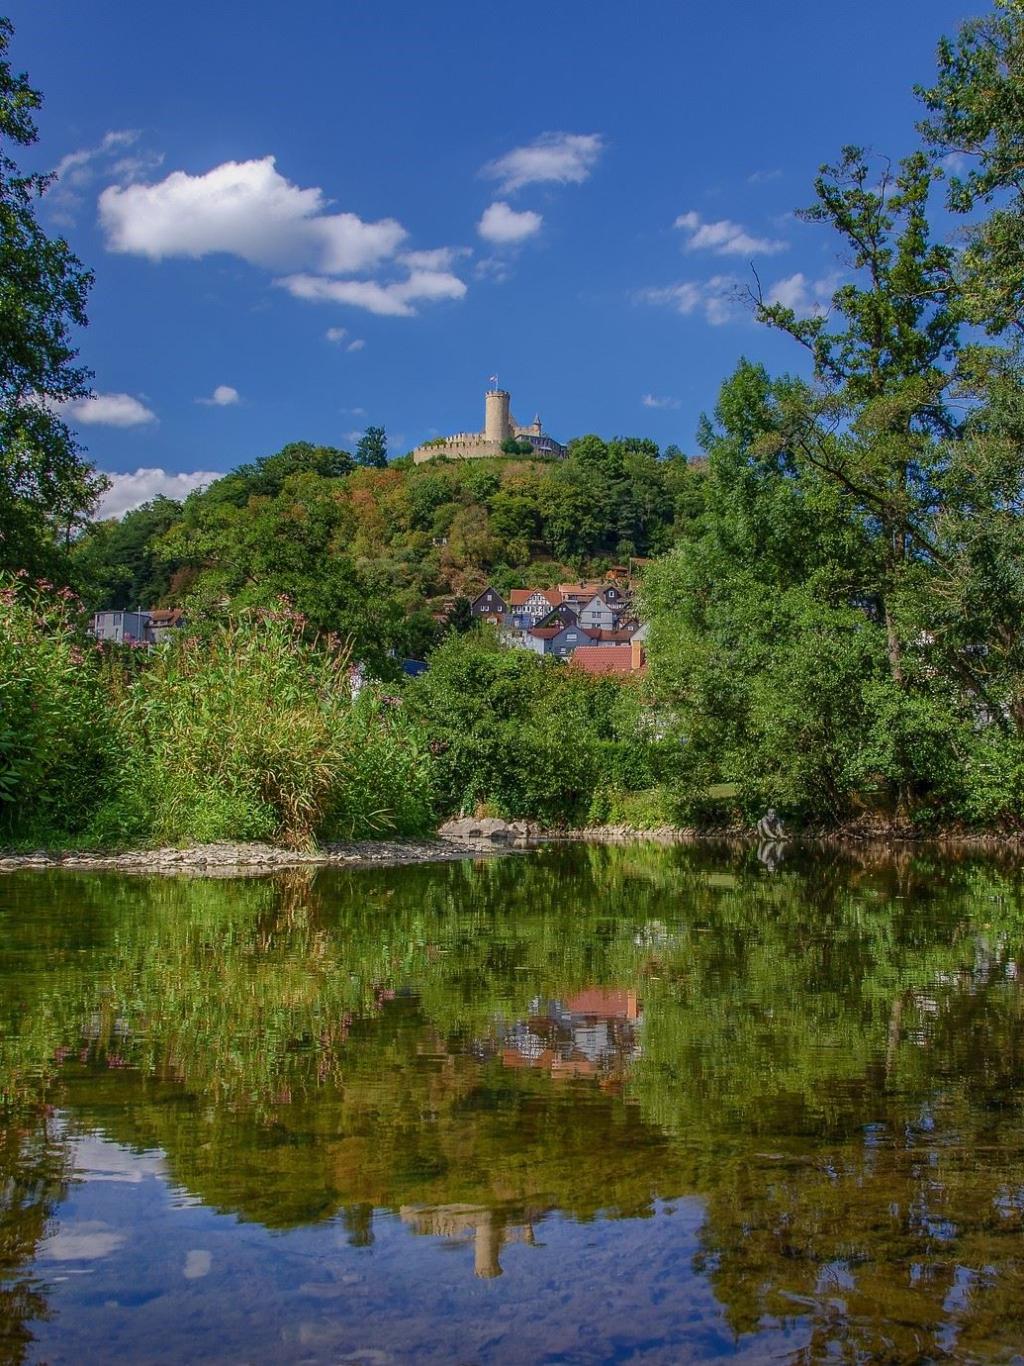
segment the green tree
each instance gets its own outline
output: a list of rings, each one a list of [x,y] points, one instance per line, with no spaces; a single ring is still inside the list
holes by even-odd
[[[107,484],[86,459],[55,405],[87,395],[90,372],[78,364],[71,329],[86,325],[86,301],[93,278],[62,238],[49,238],[36,220],[36,206],[53,177],[21,173],[7,148],[31,146],[38,138],[33,114],[43,102],[24,74],[15,74],[6,56],[14,30],[6,18],[0,18],[0,529],[0,567],[50,568],[62,542],[66,548],[73,530],[93,508]]]
[[[388,462],[387,441],[384,427],[369,426],[357,443],[356,452],[356,460],[359,465],[376,468],[386,468]]]
[[[182,517],[182,505],[174,500],[161,496],[126,513],[121,519],[90,523],[72,547],[74,579],[87,604],[94,609],[126,609],[141,606],[148,608],[159,605],[170,591],[171,568],[161,556],[161,539]]]
[[[946,36],[939,42],[937,79],[930,88],[916,88],[929,113],[920,128],[930,145],[956,169],[949,182],[948,205],[957,214],[969,214],[984,206],[990,212],[967,229],[967,244],[957,262],[957,275],[967,316],[994,334],[1010,328],[1024,334],[1024,160],[1021,155],[1021,139],[1024,128],[1024,7],[1019,0],[996,0],[992,14],[965,22],[954,41]]]
[[[800,318],[792,308],[757,297],[759,319],[789,334],[809,351],[814,367],[815,388],[795,390],[781,437],[801,460],[835,485],[859,516],[878,526],[878,573],[862,589],[875,600],[885,627],[892,680],[903,685],[905,636],[899,621],[899,598],[910,564],[941,558],[931,523],[946,438],[955,434],[956,422],[948,400],[961,318],[951,288],[952,248],[932,241],[927,216],[928,196],[936,175],[923,154],[907,158],[896,173],[871,165],[860,148],[846,148],[837,166],[824,166],[815,183],[816,201],[801,217],[833,228],[850,254],[853,277],[834,292],[830,320],[819,314]]]

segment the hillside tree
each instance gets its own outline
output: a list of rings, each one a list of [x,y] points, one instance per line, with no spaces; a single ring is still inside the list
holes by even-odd
[[[38,138],[33,115],[43,101],[24,73],[15,73],[7,56],[14,29],[9,20],[0,16],[0,568],[53,570],[62,539],[66,548],[73,530],[94,508],[107,483],[86,458],[61,414],[60,404],[89,395],[90,372],[79,364],[72,329],[86,325],[86,302],[93,278],[62,237],[48,237],[37,219],[38,204],[54,177],[20,171],[10,149],[30,147]]]

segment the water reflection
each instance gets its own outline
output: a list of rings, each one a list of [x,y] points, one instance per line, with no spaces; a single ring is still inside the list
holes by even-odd
[[[446,1245],[466,1287],[491,1281],[520,1313],[530,1279],[576,1274],[589,1300],[551,1313],[600,1315],[616,1293],[595,1250],[619,1220],[637,1261],[635,1319],[611,1329],[605,1353],[629,1355],[657,1319],[650,1360],[746,1351],[869,1360],[1010,1359],[1024,1337],[1024,1124],[1021,1113],[1024,1054],[1022,880],[1015,866],[914,855],[880,861],[804,857],[790,846],[770,870],[757,853],[640,847],[572,848],[483,863],[210,882],[51,874],[9,877],[0,888],[0,1083],[9,1118],[0,1154],[3,1359],[30,1359],[31,1334],[52,1348],[77,1323],[68,1285],[51,1274],[57,1262],[131,1279],[132,1207],[101,1198],[75,1219],[72,1167],[92,1191],[118,1190],[143,1177],[182,1203],[300,1241],[337,1229],[344,1258],[391,1257],[405,1274]],[[249,1242],[212,1253],[197,1226],[179,1251],[174,1286],[212,1289]],[[489,1312],[464,1300],[417,1313],[438,1342],[461,1343]],[[403,1352],[392,1318],[409,1308],[393,1285],[379,1305],[381,1350]],[[700,1213],[683,1243],[656,1232],[682,1201]],[[664,1303],[644,1259],[660,1250],[674,1291]],[[115,1158],[87,1157],[96,1135],[134,1174],[124,1181]],[[512,1359],[503,1348],[483,1337],[478,1359]],[[699,1303],[702,1338],[686,1327]],[[319,1360],[316,1334],[301,1350]]]

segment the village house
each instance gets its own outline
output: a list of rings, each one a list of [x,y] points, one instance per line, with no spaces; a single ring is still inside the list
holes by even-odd
[[[501,624],[510,608],[503,598],[490,584],[478,597],[471,602],[470,609],[474,620],[483,620],[495,625]]]
[[[557,589],[527,589],[512,589],[508,596],[508,613],[505,623],[524,628],[535,625],[554,608],[561,605],[562,599]]]
[[[554,625],[561,627],[578,625],[578,615],[574,609],[566,603],[561,603],[538,621],[536,626],[547,627]]]
[[[616,623],[616,613],[602,595],[596,594],[579,611],[579,624],[587,630],[613,630]]]
[[[508,648],[523,649],[564,660],[572,659],[580,649],[609,655],[600,665],[583,662],[587,672],[625,676],[639,670],[631,665],[630,643],[642,629],[630,610],[628,586],[594,580],[547,589],[534,588],[514,589],[503,595],[490,584],[470,605],[474,618],[496,625],[501,640]]]
[[[535,627],[525,633],[525,647],[541,654],[551,655],[560,658],[569,658],[579,646],[588,642],[588,634],[575,624],[565,626]]]
[[[581,581],[575,585],[571,583],[558,585],[557,590],[562,600],[579,610],[599,594],[605,586],[602,581]]]
[[[184,625],[184,617],[181,609],[102,610],[94,614],[91,621],[89,631],[96,640],[122,644],[139,644],[156,645],[168,639],[171,633]]]

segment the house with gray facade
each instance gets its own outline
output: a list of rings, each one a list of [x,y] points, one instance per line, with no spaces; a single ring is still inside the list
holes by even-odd
[[[120,644],[137,644],[156,645],[169,638],[170,634],[184,625],[184,617],[181,609],[131,610],[103,610],[94,614],[89,629],[91,634],[96,640]]]
[[[470,608],[473,619],[487,621],[493,624],[501,624],[508,610],[508,606],[505,600],[493,586],[489,585],[476,599],[471,602]]]

